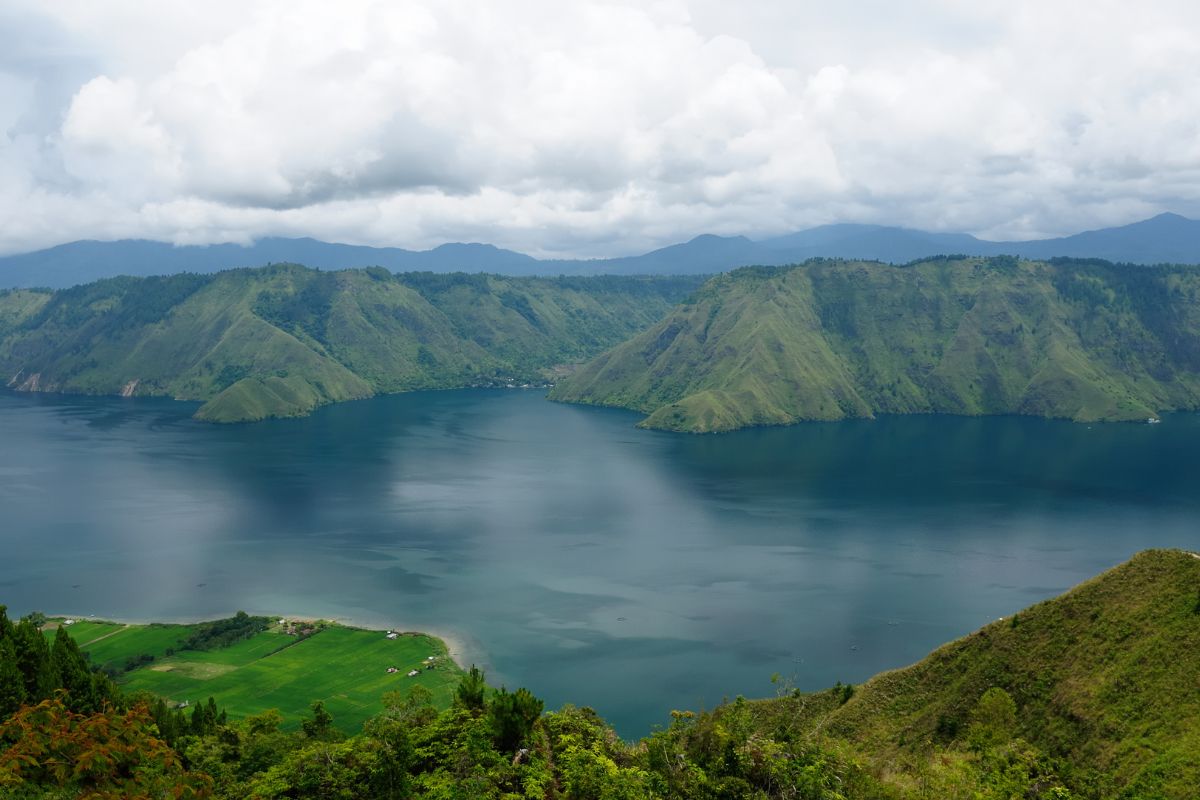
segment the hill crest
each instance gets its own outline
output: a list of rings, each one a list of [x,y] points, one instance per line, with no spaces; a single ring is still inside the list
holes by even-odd
[[[590,361],[554,388],[552,400],[629,408],[646,413],[645,427],[700,433],[810,421],[828,421],[886,413],[1021,414],[1086,421],[1143,421],[1164,411],[1200,408],[1200,267],[1132,269],[1102,262],[1031,262],[1003,256],[986,259],[950,257],[898,267],[873,262],[820,260],[789,268],[745,268],[713,278],[656,325]]]

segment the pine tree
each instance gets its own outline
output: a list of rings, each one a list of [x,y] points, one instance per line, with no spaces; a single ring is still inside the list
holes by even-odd
[[[497,748],[503,752],[510,752],[527,740],[531,733],[535,722],[541,715],[545,704],[526,689],[522,688],[511,694],[502,687],[494,697],[488,711],[489,721]]]
[[[11,639],[14,634],[14,627],[12,622],[7,616],[7,606],[0,604],[0,640]]]
[[[27,702],[39,702],[52,696],[55,691],[61,687],[61,682],[53,667],[50,655],[50,648],[40,630],[29,619],[24,619],[15,626],[13,633],[17,665],[23,677]]]
[[[219,719],[218,710],[214,698],[210,695],[205,706],[205,716],[207,731],[211,733],[215,729]]]
[[[195,735],[202,736],[213,733],[223,714],[219,715],[214,698],[210,696],[206,703],[197,703],[192,712],[190,724],[190,732]]]
[[[462,708],[475,712],[482,711],[484,707],[487,688],[483,672],[473,664],[468,674],[463,677],[455,691],[454,702]]]
[[[6,718],[20,708],[26,698],[25,682],[22,674],[17,664],[16,649],[12,637],[0,635],[0,720]]]
[[[87,660],[65,628],[60,626],[56,632],[51,654],[52,668],[59,678],[60,684],[68,693],[67,705],[71,710],[82,713],[93,713],[101,710],[103,700],[99,697],[93,675]]]

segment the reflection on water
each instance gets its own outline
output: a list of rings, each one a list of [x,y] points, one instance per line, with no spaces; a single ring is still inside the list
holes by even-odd
[[[192,406],[164,401],[0,395],[0,600],[13,607],[145,619],[189,618],[246,611],[348,617],[365,623],[454,632],[499,683],[528,685],[554,706],[567,701],[595,706],[631,737],[665,721],[669,708],[710,706],[729,694],[766,695],[776,671],[811,689],[911,662],[942,642],[1054,594],[1148,546],[1197,546],[1200,512],[1200,416],[1179,414],[1158,425],[1089,426],[1016,418],[909,417],[755,430],[720,436],[682,436],[635,430],[636,414],[549,404],[532,392],[466,391],[409,394],[335,406],[306,419],[222,428],[188,420]]]

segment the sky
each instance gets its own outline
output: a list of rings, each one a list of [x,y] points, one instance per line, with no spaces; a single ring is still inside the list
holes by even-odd
[[[1009,239],[1041,238],[1136,221],[1166,210],[1200,218],[1200,5],[1193,1],[851,0],[847,2],[688,0],[654,2],[394,0],[204,0],[0,0],[0,255],[81,239],[147,238],[189,244],[288,236],[422,249],[448,241],[484,241],[539,256],[596,257],[632,254],[706,233],[763,237],[832,222],[866,222]]]

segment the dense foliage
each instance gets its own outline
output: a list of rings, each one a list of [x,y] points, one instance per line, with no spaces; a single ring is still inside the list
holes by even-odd
[[[42,633],[39,619],[31,614],[14,624],[7,616],[7,608],[0,604],[0,718],[11,714],[23,705],[32,705],[58,697],[59,692],[65,692],[65,707],[68,711],[86,713],[99,711],[118,696],[115,684],[104,674],[92,668],[87,659],[64,628],[58,627],[51,645]]]
[[[22,708],[0,725],[0,789],[8,799],[85,797],[91,800],[129,800],[137,798],[201,798],[210,796],[211,780],[203,773],[186,771],[177,752],[158,736],[157,729],[143,704],[122,712],[110,708],[88,714],[69,710],[69,694]]]
[[[243,421],[302,414],[327,403],[413,389],[542,384],[554,377],[556,367],[585,360],[653,323],[701,283],[697,278],[509,278],[487,275],[392,274],[380,268],[327,272],[279,264],[207,275],[109,279],[64,290],[0,292],[0,373],[5,384],[17,390],[162,396],[205,401],[196,416],[211,421]]]
[[[267,629],[273,621],[266,617],[248,615],[243,611],[238,611],[233,617],[204,623],[200,625],[182,641],[181,648],[192,650],[208,650],[227,646],[235,642],[249,638],[258,633]]]
[[[1200,397],[1200,267],[1144,267],[1064,259],[1043,263],[998,256],[990,258],[938,258],[901,266],[820,259],[794,267],[750,267],[714,278],[658,324],[596,358],[553,388],[552,399],[632,408],[648,413],[644,426],[696,432],[894,413],[1025,414],[1079,420],[1143,420],[1162,411],[1198,408]]]

